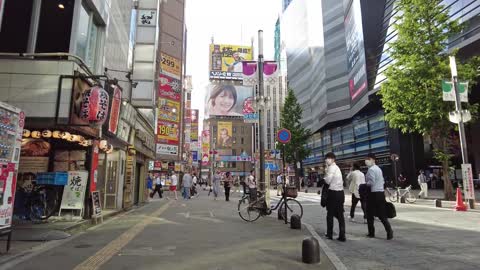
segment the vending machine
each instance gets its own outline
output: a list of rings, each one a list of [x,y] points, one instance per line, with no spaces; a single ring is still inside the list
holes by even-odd
[[[17,174],[19,163],[22,136],[25,119],[25,115],[21,110],[3,102],[0,102],[0,234],[5,234],[5,232],[10,232],[12,221],[14,201],[16,186]]]

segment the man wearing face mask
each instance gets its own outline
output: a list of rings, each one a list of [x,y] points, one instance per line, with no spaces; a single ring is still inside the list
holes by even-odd
[[[337,240],[344,242],[346,241],[345,232],[344,205],[345,198],[343,185],[343,181],[342,174],[340,169],[335,163],[335,155],[331,152],[326,154],[325,158],[327,169],[326,167],[325,183],[329,185],[326,208],[327,208],[327,229],[326,238],[332,239],[333,233],[333,218],[336,217],[338,221],[339,227],[339,236]]]
[[[383,224],[387,233],[387,240],[391,240],[393,237],[393,231],[389,222],[386,216],[386,203],[384,189],[384,180],[382,171],[375,163],[376,158],[374,154],[369,154],[366,159],[365,162],[368,168],[368,171],[366,175],[366,183],[370,188],[370,192],[367,198],[367,213],[368,233],[367,237],[371,238],[375,237],[374,217],[377,216]]]

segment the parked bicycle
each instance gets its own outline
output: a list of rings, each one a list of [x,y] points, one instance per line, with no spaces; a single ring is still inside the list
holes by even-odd
[[[416,202],[416,198],[414,194],[410,191],[413,189],[411,185],[404,189],[399,188],[401,187],[392,188],[388,188],[386,189],[389,196],[388,196],[390,201],[393,202],[399,202],[403,196],[408,203],[412,203]]]
[[[58,193],[57,188],[53,186],[41,185],[34,185],[29,189],[24,189],[22,190],[26,196],[25,204],[26,214],[27,218],[33,221],[40,221],[45,220],[52,216],[55,212],[57,207],[60,200]]]
[[[265,192],[257,191],[257,200],[251,203],[249,193],[245,193],[239,201],[238,206],[238,212],[240,217],[244,220],[248,222],[253,222],[257,220],[260,216],[264,216],[269,215],[274,211],[278,209],[280,218],[284,221],[286,219],[285,214],[285,206],[287,210],[287,217],[295,214],[301,217],[303,216],[303,208],[301,204],[296,199],[282,196],[280,200],[275,206],[267,207],[266,200]]]

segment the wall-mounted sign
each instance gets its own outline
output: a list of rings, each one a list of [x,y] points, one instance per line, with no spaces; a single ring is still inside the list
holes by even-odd
[[[169,55],[164,53],[161,53],[161,69],[162,73],[172,76],[175,78],[180,79],[181,73],[181,62],[180,60]]]
[[[156,152],[157,154],[166,155],[177,155],[178,153],[178,146],[176,145],[161,144],[157,144]]]
[[[160,74],[159,76],[159,80],[158,97],[161,97],[177,101],[180,101],[181,97],[181,84],[180,80],[171,77],[164,74]]]
[[[157,12],[154,10],[139,10],[138,15],[138,25],[145,26],[156,26],[157,16]]]
[[[108,127],[108,131],[114,134],[116,134],[117,130],[120,112],[121,102],[122,96],[122,92],[119,87],[115,87],[113,94],[113,97],[111,105],[109,123]]]

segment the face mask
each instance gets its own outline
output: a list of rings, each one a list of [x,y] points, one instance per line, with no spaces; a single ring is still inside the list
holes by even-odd
[[[334,161],[332,160],[334,159],[326,159],[326,163],[328,166],[332,165]]]
[[[374,165],[372,164],[374,164],[372,160],[368,159],[364,161],[366,162],[365,163],[367,167],[370,167]]]

